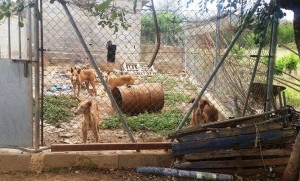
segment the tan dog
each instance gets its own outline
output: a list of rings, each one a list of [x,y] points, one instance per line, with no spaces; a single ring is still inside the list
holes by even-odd
[[[74,96],[76,96],[76,85],[78,90],[77,95],[77,99],[80,100],[80,98],[79,97],[82,83],[85,83],[88,91],[91,95],[97,95],[96,86],[96,76],[93,71],[92,69],[82,69],[78,68],[74,67],[76,68],[71,68],[71,81],[73,86],[74,92]],[[89,88],[89,84],[91,84],[93,88],[93,90],[90,90]]]
[[[193,126],[197,126],[205,124],[210,122],[214,122],[218,120],[218,115],[219,113],[217,109],[211,104],[209,102],[206,98],[201,98],[198,103],[197,105],[198,106],[194,108],[192,116],[191,125]],[[187,103],[193,103],[195,100],[195,98],[193,98]]]
[[[87,139],[87,131],[92,130],[93,133],[95,138],[96,142],[98,142],[98,134],[99,130],[100,116],[99,118],[100,111],[98,106],[98,102],[89,100],[81,102],[80,101],[76,110],[74,111],[75,115],[83,114],[84,115],[84,119],[82,122],[82,126],[83,142],[86,143]]]
[[[107,83],[110,90],[111,90],[115,87],[116,87],[124,85],[128,85],[126,86],[133,85],[135,81],[135,80],[132,76],[128,75],[123,75],[116,77],[109,77],[109,73],[107,74],[104,75],[104,76],[106,80],[106,84]]]

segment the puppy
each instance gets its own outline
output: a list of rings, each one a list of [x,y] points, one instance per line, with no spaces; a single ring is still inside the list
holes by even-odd
[[[107,83],[110,90],[110,91],[115,87],[121,86],[124,85],[128,85],[126,86],[133,85],[135,81],[135,80],[132,76],[128,75],[123,75],[116,77],[113,78],[109,77],[109,73],[105,74],[104,73],[105,80],[106,78],[106,83]]]
[[[95,101],[94,101],[89,100],[81,102],[79,100],[79,104],[74,113],[76,115],[84,114],[84,118],[82,122],[82,128],[83,142],[86,143],[87,139],[87,131],[92,130],[93,133],[95,138],[96,142],[98,142],[98,136],[100,119],[99,115],[100,111],[98,105],[99,104]]]
[[[96,86],[96,76],[93,71],[92,69],[87,69],[73,68],[72,66],[71,71],[71,82],[73,86],[74,92],[74,96],[76,96],[76,85],[78,90],[77,95],[77,99],[81,99],[79,97],[82,83],[85,83],[88,91],[91,95],[97,95]],[[93,88],[93,90],[90,90],[89,88],[89,84],[91,84]]]
[[[211,104],[210,104],[208,100],[204,98],[201,98],[198,103],[196,107],[194,108],[191,121],[191,125],[193,126],[197,126],[209,123],[210,122],[214,122],[218,120],[218,115],[219,113],[217,109]],[[187,103],[193,103],[195,100],[195,98],[193,98]]]

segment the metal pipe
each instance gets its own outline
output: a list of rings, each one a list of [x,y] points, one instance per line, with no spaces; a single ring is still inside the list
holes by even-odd
[[[276,55],[277,36],[278,30],[279,21],[278,16],[276,11],[274,14],[274,16],[272,26],[272,33],[270,47],[269,58],[269,62],[267,86],[267,90],[266,105],[266,111],[269,111],[271,108],[271,102],[274,97],[273,92],[273,87],[274,71]]]
[[[114,108],[115,108],[120,120],[122,124],[129,136],[132,142],[136,142],[131,131],[128,126],[123,116],[121,111],[111,93],[101,72],[97,66],[97,65],[94,59],[80,32],[69,10],[67,6],[66,5],[66,1],[62,0],[57,0],[63,7],[68,17],[70,22],[74,29],[81,43],[87,54],[92,65],[101,81],[107,93]]]
[[[282,96],[280,90],[280,89],[281,88],[277,87],[278,96],[279,100],[279,105],[281,110],[283,107]]]
[[[300,92],[300,90],[293,87],[288,84],[283,82],[284,81],[280,81],[275,78],[275,82],[276,81],[294,90]]]
[[[236,34],[232,41],[227,49],[219,62],[214,70],[206,83],[198,95],[190,108],[185,115],[183,119],[180,123],[176,130],[178,130],[182,128],[187,120],[193,109],[198,103],[198,102],[203,95],[205,91],[216,74],[221,67],[229,53],[236,42],[241,34],[248,25],[249,23],[247,20],[240,28]],[[262,0],[257,0],[257,1],[253,8],[249,13],[248,18],[251,18],[254,13],[259,5],[261,1]],[[172,142],[174,140],[173,138]]]
[[[44,56],[43,35],[43,18],[41,18],[40,23],[40,31],[41,47],[40,45],[41,59],[41,92],[41,124],[40,128],[41,132],[41,145],[44,145],[44,112]],[[42,15],[43,13],[43,2],[44,1],[40,0],[40,11]]]
[[[282,92],[283,96],[283,107],[286,107],[287,105],[286,101],[286,97],[285,92]]]
[[[255,63],[252,74],[246,97],[246,101],[245,101],[243,109],[242,116],[244,116],[246,112],[246,108],[247,108],[250,95],[250,92],[256,75],[256,73],[258,66],[261,55],[261,54],[263,47],[263,42],[261,42],[259,47]],[[267,29],[268,26],[267,25],[263,33],[263,40],[265,40]]]
[[[215,35],[216,33],[215,44],[215,53],[214,66],[215,68],[218,62],[219,54],[219,41],[220,37],[219,39],[220,29],[220,20],[222,5],[221,3],[218,3],[217,6],[216,28],[216,32]],[[213,82],[213,93],[215,93],[215,89],[217,78],[217,76],[215,76]]]
[[[276,77],[273,78],[276,80],[280,80],[286,82],[287,82],[296,86],[300,87],[300,84],[298,84],[294,82],[281,78],[276,76]]]
[[[19,50],[19,59],[23,58],[22,57],[22,53],[21,44],[22,43],[21,38],[21,28],[22,27],[18,26],[18,38],[19,48],[18,46]],[[22,21],[21,20],[21,15],[19,14],[21,14],[19,11],[18,16],[18,22]]]
[[[157,175],[172,176],[184,178],[198,179],[208,181],[234,181],[235,179],[236,178],[232,175],[215,173],[204,172],[194,171],[181,170],[169,168],[151,167],[138,167],[137,170],[138,173],[154,174]]]
[[[39,14],[38,7],[38,1],[35,1],[34,8],[34,33],[35,41],[34,45],[35,57],[35,76],[34,74],[35,80],[35,123],[34,121],[35,128],[35,132],[34,139],[35,137],[34,148],[35,150],[39,149],[40,135],[40,91],[40,79],[39,68],[40,64],[39,59],[39,29],[38,12]]]
[[[10,19],[11,21],[10,16],[8,16],[7,20],[8,18],[8,58],[11,59],[11,23]]]

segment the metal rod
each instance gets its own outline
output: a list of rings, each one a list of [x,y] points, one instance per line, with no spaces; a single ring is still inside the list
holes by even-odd
[[[178,130],[182,128],[187,120],[193,109],[198,103],[198,102],[203,95],[205,91],[216,74],[221,67],[229,53],[236,42],[241,34],[248,25],[250,23],[246,21],[240,28],[233,39],[229,46],[215,68],[208,80],[198,95],[190,108],[185,115],[183,119],[180,123],[176,130]],[[259,5],[261,0],[257,0],[257,1],[253,8],[249,13],[248,18],[251,18],[254,13],[256,9]],[[175,139],[171,140],[172,141]]]
[[[290,83],[299,87],[300,87],[300,84],[298,84],[294,82],[281,78],[276,76],[277,77],[274,77],[275,80],[279,80]]]
[[[282,92],[283,98],[283,107],[286,107],[287,105],[285,92]]]
[[[41,143],[39,144],[44,145],[44,112],[44,50],[43,41],[44,43],[43,36],[43,18],[41,18],[40,23],[40,35],[41,43],[40,47],[41,59],[41,101],[40,99],[41,103],[41,130]],[[43,13],[43,2],[44,1],[40,0],[40,11],[42,15]]]
[[[8,19],[8,58],[11,59],[11,20],[9,15],[7,19]]]
[[[107,93],[114,108],[115,108],[121,122],[124,128],[128,134],[132,142],[136,142],[136,141],[123,116],[121,111],[111,93],[101,72],[97,66],[94,59],[83,38],[72,16],[67,6],[66,5],[66,1],[62,0],[58,0],[58,2],[62,5],[64,10],[65,10],[67,17],[68,15],[69,20],[73,27],[79,39],[87,54],[92,65],[101,81]]]
[[[270,50],[269,55],[270,55],[269,60],[269,67],[267,83],[267,88],[266,107],[266,111],[269,111],[271,108],[271,102],[274,96],[273,93],[273,87],[274,71],[276,55],[277,37],[279,20],[278,17],[277,12],[275,12],[274,15],[272,26],[272,33],[270,46]]]
[[[215,53],[214,66],[215,68],[218,62],[219,54],[219,44],[220,36],[219,38],[220,30],[220,20],[222,5],[223,4],[219,3],[217,5],[217,9],[216,26],[216,31],[215,35],[216,33],[215,44]],[[213,93],[215,93],[215,89],[217,78],[217,74],[214,78],[213,83]]]
[[[246,100],[244,104],[242,115],[243,116],[244,116],[246,112],[246,108],[247,108],[250,95],[250,92],[256,75],[256,73],[258,66],[261,55],[261,54],[263,47],[263,42],[261,42],[259,47],[255,63],[252,74],[248,89],[247,95],[246,96]],[[268,25],[263,32],[263,38],[262,36],[263,40],[264,40],[266,36],[267,29]]]
[[[300,58],[300,54],[297,52],[293,50],[287,46],[281,43],[278,44],[281,46],[282,46],[293,53],[299,56]]]
[[[282,81],[278,80],[275,78],[274,80],[290,88],[299,92],[300,92],[300,90],[293,87],[288,84],[287,84]]]
[[[39,14],[38,7],[38,1],[35,1],[34,8],[34,34],[35,40],[34,38],[35,44],[34,42],[35,60],[35,76],[34,74],[35,80],[35,120],[34,124],[35,128],[35,135],[34,149],[39,149],[40,137],[40,74],[39,67],[40,69],[39,54],[39,29],[38,12]]]
[[[18,46],[19,50],[19,59],[23,58],[22,57],[22,50],[21,47],[22,49],[21,45],[22,41],[21,40],[21,28],[22,27],[18,26],[18,38],[19,48]],[[18,16],[18,20],[20,23],[21,19],[21,14],[19,11]]]
[[[278,96],[280,109],[284,108],[283,107],[282,96],[282,92],[281,94],[280,89],[281,88],[277,87]]]

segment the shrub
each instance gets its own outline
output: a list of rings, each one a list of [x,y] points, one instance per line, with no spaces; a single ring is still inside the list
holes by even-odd
[[[289,54],[287,55],[282,57],[278,59],[276,59],[275,69],[276,68],[281,70],[285,69],[289,70],[291,73],[291,71],[296,69],[299,62],[299,57],[297,55],[293,54]]]
[[[124,116],[127,121],[129,127],[134,131],[139,131],[146,130],[161,133],[159,134],[165,135],[169,132],[175,130],[182,118],[182,113],[180,109],[171,109],[173,110],[168,110],[161,113],[146,113],[140,114],[136,116]],[[115,118],[105,121],[100,126],[104,129],[112,129],[121,128],[121,124],[118,117],[115,117]]]
[[[67,97],[68,96],[62,95],[52,95],[50,96],[45,96],[44,99],[44,117],[47,123],[57,126],[61,126],[59,125],[63,122],[67,122],[74,117],[74,115],[70,109],[77,106],[77,102],[76,99]]]

